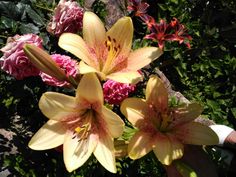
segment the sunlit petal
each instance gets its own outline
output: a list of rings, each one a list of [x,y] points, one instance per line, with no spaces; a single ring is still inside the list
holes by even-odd
[[[127,68],[131,70],[136,71],[142,68],[150,63],[161,56],[163,52],[159,48],[153,47],[144,47],[146,48],[141,48],[136,50],[133,52],[131,52],[128,58],[127,63],[128,61],[128,66]]]
[[[104,44],[106,37],[106,33],[105,28],[102,22],[98,17],[98,16],[91,12],[86,12],[84,13],[83,22],[83,38],[86,42],[87,45],[91,47],[96,49],[97,48],[103,44]]]
[[[146,91],[146,99],[148,104],[151,104],[157,108],[160,112],[164,112],[168,107],[168,95],[167,90],[164,85],[160,78],[156,76],[151,76],[147,84]]]
[[[156,142],[152,141],[155,139],[148,133],[142,132],[143,131],[139,131],[135,133],[135,134],[131,139],[128,145],[128,154],[131,159],[138,159],[144,156],[152,150],[153,144]]]
[[[191,122],[178,127],[178,128],[175,129],[175,135],[180,139],[186,144],[201,145],[215,145],[219,143],[219,141],[218,137],[214,131],[209,127],[197,122]]]
[[[114,151],[115,153],[113,141],[112,137],[107,134],[107,135],[100,136],[99,139],[98,143],[95,149],[94,154],[97,159],[101,164],[101,165],[109,171],[113,173],[116,173],[117,170],[116,169],[115,158]]]
[[[61,123],[53,120],[50,120],[42,126],[31,139],[28,145],[29,145],[30,148],[36,150],[44,150],[54,148],[62,144],[63,144],[66,130],[64,128]]]
[[[45,116],[49,118],[50,119],[56,120],[60,120],[65,117],[70,115],[76,112],[75,108],[76,104],[75,99],[74,97],[59,93],[53,92],[45,92],[41,97],[39,103],[39,107]]]
[[[132,43],[133,33],[133,26],[132,21],[130,17],[124,17],[120,19],[107,31],[107,36],[110,36],[113,40],[114,38],[119,45],[120,45],[121,49],[121,53],[124,55],[128,55],[128,54],[130,51]]]
[[[173,117],[175,118],[173,122],[171,123],[171,127],[172,127],[184,124],[185,123],[190,122],[197,118],[201,113],[203,109],[202,108],[200,104],[195,103],[191,103],[184,106],[179,107],[175,109],[174,109],[173,113]]]
[[[81,61],[79,64],[79,73],[82,74],[93,73],[97,73],[99,76],[101,80],[105,80],[106,78],[105,74],[88,65]]]
[[[127,72],[121,72],[113,73],[109,75],[106,76],[107,79],[110,79],[116,81],[116,82],[125,83],[137,84],[140,80],[141,82],[142,77],[138,72],[134,71],[131,71]]]
[[[102,113],[104,117],[103,117],[106,123],[110,133],[113,138],[117,138],[121,136],[123,132],[124,124],[123,120],[115,113],[109,109],[108,109],[104,106],[103,105],[102,112]]]
[[[97,143],[97,138],[92,135],[85,139],[81,139],[81,140],[76,137],[73,138],[73,134],[70,134],[68,133],[65,138],[65,141],[63,147],[63,152],[64,162],[67,170],[70,172],[78,168],[84,164],[88,159],[91,155],[95,148]]]
[[[79,72],[80,74],[84,74],[96,72],[98,71],[94,68],[86,64],[82,61],[79,63]]]
[[[184,148],[182,144],[177,140],[171,137],[165,136],[159,136],[156,141],[156,144],[153,149],[154,152],[160,162],[165,165],[170,165],[173,160],[181,158],[183,155],[183,148]]]
[[[84,100],[84,99],[92,103],[94,102],[98,102],[99,104],[103,104],[103,93],[102,88],[100,82],[97,77],[94,73],[88,73],[90,74],[85,74],[82,78],[78,86],[76,93],[76,98],[79,103],[80,100]]]
[[[142,126],[144,119],[148,112],[148,106],[145,100],[144,99],[136,98],[126,98],[122,103],[120,109],[122,113],[123,114],[124,114],[127,119],[131,122],[133,126],[138,127]]]
[[[91,60],[90,58],[91,58],[89,53],[88,48],[84,41],[79,35],[71,33],[64,33],[60,36],[59,40],[58,45],[65,50],[69,51],[70,52],[79,58],[86,63],[91,66],[95,65],[94,64]]]

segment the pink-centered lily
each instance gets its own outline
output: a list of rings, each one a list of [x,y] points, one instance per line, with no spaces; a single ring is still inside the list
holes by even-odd
[[[93,153],[99,162],[109,171],[115,173],[116,171],[113,139],[119,137],[122,133],[124,124],[120,117],[103,105],[103,92],[99,81],[96,75],[92,73],[83,76],[76,91],[76,97],[68,96],[64,94],[53,92],[47,92],[43,94],[39,102],[39,106],[43,114],[50,119],[32,138],[29,143],[29,147],[35,150],[44,150],[54,148],[63,144],[63,152],[64,162],[67,169],[70,172],[78,168],[84,164],[91,155]]]
[[[70,33],[65,33],[60,36],[59,41],[59,46],[64,49],[70,52],[82,60],[79,65],[79,72],[82,74],[93,72],[96,72],[102,80],[110,79],[118,82],[125,83],[137,83],[141,79],[141,75],[137,71],[159,57],[162,53],[162,51],[155,47],[147,47],[141,48],[131,52],[131,48],[133,35],[133,26],[132,21],[130,17],[124,17],[120,19],[106,32],[105,28],[102,22],[94,13],[90,12],[85,12],[83,19],[83,39],[78,35]]]
[[[213,145],[218,144],[218,137],[209,127],[197,122],[192,121],[201,114],[202,110],[201,106],[195,103],[191,103],[183,106],[171,107],[168,106],[168,95],[167,90],[161,80],[157,76],[152,76],[147,83],[146,94],[146,99],[136,98],[128,98],[124,100],[121,106],[121,111],[138,130],[131,139],[128,146],[128,153],[130,158],[137,159],[142,157],[152,150],[153,150],[156,156],[162,164],[170,165],[173,160],[181,158],[183,156],[184,148],[184,144],[203,145]]]

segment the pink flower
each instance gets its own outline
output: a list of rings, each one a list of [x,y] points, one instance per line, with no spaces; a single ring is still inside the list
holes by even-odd
[[[109,103],[110,104],[120,104],[124,99],[128,97],[130,93],[132,93],[135,89],[135,85],[127,84],[116,82],[112,80],[107,80],[103,85],[103,89],[104,97],[105,101]]]
[[[70,76],[75,78],[77,74],[76,65],[76,61],[72,59],[68,56],[58,54],[54,54],[50,56],[52,57],[52,58],[58,65],[58,66],[64,70],[67,76]],[[53,77],[45,73],[41,72],[40,71],[40,75],[42,79],[46,84],[54,86],[65,87],[69,87],[70,85],[71,84],[65,81],[60,81]]]
[[[3,56],[0,59],[0,67],[9,74],[19,80],[23,79],[26,77],[32,76],[36,76],[39,74],[39,70],[35,67],[33,65],[28,59],[24,53],[23,48],[24,44],[33,44],[41,48],[42,48],[42,39],[38,36],[34,34],[26,34],[26,35],[19,36],[21,35],[16,35],[13,37],[8,38],[6,46],[0,49],[1,52],[3,52]]]
[[[65,0],[61,0],[57,6],[54,11],[54,14],[50,22],[47,27],[47,31],[52,34],[56,35],[58,38],[62,33],[67,32],[76,33],[80,30],[82,29],[83,10],[79,5],[77,2],[69,0],[70,1]]]

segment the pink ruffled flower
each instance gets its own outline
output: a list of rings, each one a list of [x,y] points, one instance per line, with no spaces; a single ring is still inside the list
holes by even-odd
[[[25,54],[23,50],[24,43],[25,44],[33,44],[41,48],[42,48],[42,39],[38,36],[34,34],[27,34],[22,36],[18,35],[13,36],[15,37],[10,37],[8,38],[6,46],[0,49],[1,52],[3,52],[3,56],[0,59],[0,67],[9,74],[16,78],[16,79],[20,80],[30,76],[36,76],[39,74],[39,70],[35,67],[33,65],[28,59]]]
[[[77,74],[76,65],[76,61],[72,59],[68,56],[58,54],[55,54],[51,55],[52,59],[58,64],[58,66],[64,70],[67,76],[71,76],[71,77],[75,78]],[[41,72],[40,71],[40,75],[43,81],[47,84],[53,86],[65,87],[69,87],[71,85],[68,82],[64,81],[60,81],[45,73]]]
[[[132,93],[135,89],[135,85],[127,84],[116,82],[112,80],[107,80],[103,85],[103,89],[104,97],[105,101],[109,103],[110,104],[120,104],[124,99],[128,97],[130,93]]]
[[[69,1],[65,0],[61,0],[57,6],[54,11],[54,14],[50,22],[47,27],[47,31],[52,34],[57,36],[58,38],[62,33],[67,32],[76,33],[80,30],[82,29],[83,10],[79,5],[77,2],[70,0]]]

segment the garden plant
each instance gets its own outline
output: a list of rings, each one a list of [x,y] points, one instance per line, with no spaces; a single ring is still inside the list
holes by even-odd
[[[1,19],[0,24],[0,161],[0,176],[53,177],[155,177],[235,177],[236,153],[236,80],[236,2],[232,0],[165,0],[29,0],[2,0],[0,4]]]

